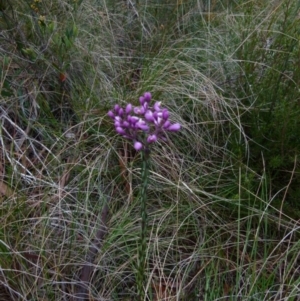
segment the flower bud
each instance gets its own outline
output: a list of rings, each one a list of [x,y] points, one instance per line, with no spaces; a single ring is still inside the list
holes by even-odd
[[[151,110],[147,110],[147,111],[144,116],[147,121],[149,122],[153,122],[154,120],[153,112]]]
[[[140,98],[139,96],[139,101],[141,105],[144,105],[145,101],[145,99],[142,95]]]
[[[129,115],[127,118],[128,122],[129,122],[133,125],[137,123],[139,119],[137,116],[133,116]]]
[[[148,109],[148,104],[149,103],[145,102],[142,107],[144,108],[144,112],[146,112]]]
[[[119,127],[121,127],[121,122],[115,119],[114,124],[116,128]]]
[[[160,108],[161,102],[157,102],[159,101],[155,102],[154,106],[153,107],[155,111],[159,112],[161,109]]]
[[[153,135],[149,135],[147,139],[148,144],[149,143],[152,143],[157,141],[157,137],[154,133]]]
[[[167,130],[172,132],[176,132],[180,130],[181,126],[179,123],[177,123],[170,125],[167,129]]]
[[[125,130],[121,127],[116,127],[116,130],[119,134],[124,135],[126,134]]]
[[[118,114],[121,118],[122,117],[124,113],[124,109],[123,108],[119,108]]]
[[[115,112],[118,114],[119,112],[120,107],[117,103],[114,107]]]
[[[116,127],[122,126],[121,125],[122,120],[120,116],[115,116],[114,121],[115,128]]]
[[[157,126],[161,126],[161,124],[163,120],[159,115],[154,122],[155,125]]]
[[[140,115],[140,114],[144,114],[145,112],[145,108],[142,106],[138,107],[134,107],[134,113]]]
[[[163,125],[164,130],[165,129],[168,129],[171,125],[170,121],[168,119]]]
[[[169,111],[167,109],[163,109],[162,116],[164,120],[167,120],[169,117]]]
[[[110,118],[114,118],[115,117],[114,113],[110,110],[107,114]]]
[[[130,113],[132,109],[132,105],[130,103],[128,104],[127,105],[125,110],[127,115],[128,114]]]
[[[142,149],[143,147],[142,143],[141,143],[137,141],[135,141],[134,144],[134,148],[138,151]]]
[[[151,101],[152,97],[151,93],[149,92],[145,92],[143,98],[144,96],[144,101],[148,103]]]
[[[149,127],[141,118],[135,125],[136,128],[139,129],[143,130],[144,131],[148,131],[149,129]]]
[[[122,126],[126,128],[129,128],[130,125],[128,121],[123,121]]]

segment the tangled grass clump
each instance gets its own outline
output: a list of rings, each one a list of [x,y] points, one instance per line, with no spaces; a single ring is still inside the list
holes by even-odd
[[[136,300],[143,289],[146,300],[297,300],[299,293],[299,148],[299,106],[298,102],[299,62],[299,3],[290,0],[258,1],[143,1],[42,1],[7,1],[0,2],[0,160],[0,300]],[[141,223],[141,178],[147,186],[147,222]],[[151,91],[151,98],[164,101],[163,109],[158,102],[148,111],[148,94],[138,101],[144,91]],[[145,173],[143,153],[151,145],[151,168]],[[147,262],[142,269],[138,269],[137,262]],[[116,102],[119,106],[108,114]]]

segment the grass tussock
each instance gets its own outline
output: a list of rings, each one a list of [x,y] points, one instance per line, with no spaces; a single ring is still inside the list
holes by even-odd
[[[171,120],[182,125],[181,131],[166,142],[154,144],[147,199],[148,218],[146,286],[147,300],[299,300],[299,154],[300,145],[299,136],[299,3],[290,0],[264,1],[193,1],[167,1],[25,0],[5,0],[0,3],[0,217],[0,300],[137,300],[136,266],[140,224],[139,205],[141,158],[133,149],[131,143],[123,140],[115,133],[107,112],[116,102],[124,105],[128,102],[138,105],[138,97],[148,90],[170,110]]]

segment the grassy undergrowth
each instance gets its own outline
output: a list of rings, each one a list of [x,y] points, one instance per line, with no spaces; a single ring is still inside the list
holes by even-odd
[[[290,0],[231,0],[134,1],[94,0],[5,0],[0,3],[0,150],[0,217],[0,300],[137,300],[136,267],[140,221],[139,208],[140,158],[131,145],[117,136],[106,113],[116,103],[138,103],[138,97],[148,90],[170,110],[172,121],[182,124],[182,130],[169,142],[154,145],[148,193],[147,300],[300,300],[299,253],[300,248],[299,161],[299,75],[300,54],[299,49],[299,2]],[[80,296],[84,284],[88,297]]]

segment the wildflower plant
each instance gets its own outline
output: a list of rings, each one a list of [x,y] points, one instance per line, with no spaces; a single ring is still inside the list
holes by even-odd
[[[161,108],[161,102],[156,101],[152,107],[150,105],[152,98],[151,92],[147,92],[139,98],[140,106],[134,106],[129,102],[124,109],[116,103],[113,110],[108,111],[108,116],[113,118],[116,132],[126,139],[131,140],[135,149],[141,152],[142,160],[142,175],[140,207],[141,217],[140,243],[138,249],[137,278],[137,288],[139,299],[140,301],[144,300],[145,296],[144,281],[145,283],[146,249],[147,212],[146,207],[147,188],[148,184],[150,164],[150,150],[152,144],[159,140],[166,141],[166,132],[175,132],[179,131],[181,127],[179,123],[171,123],[169,119],[169,111],[165,108]]]

